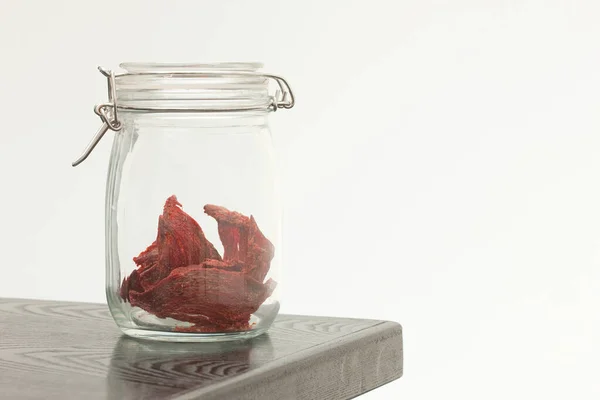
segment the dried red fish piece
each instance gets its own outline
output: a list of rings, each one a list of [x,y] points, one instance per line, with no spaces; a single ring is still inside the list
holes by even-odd
[[[259,281],[262,282],[266,276],[270,268],[270,263],[274,256],[274,246],[261,232],[253,217],[251,215],[248,239],[248,249],[247,258],[245,259],[246,267],[246,272]]]
[[[225,249],[225,255],[222,257],[226,260],[238,260],[244,264],[244,271],[260,282],[262,282],[269,271],[275,251],[273,244],[263,235],[255,221],[253,216],[247,217],[235,211],[230,211],[224,207],[209,204],[204,207],[204,212],[217,220],[219,227],[219,235]]]
[[[154,241],[150,246],[136,257],[133,258],[134,262],[143,269],[157,263],[159,254],[158,253],[158,248],[157,241]]]
[[[164,279],[148,290],[141,293],[130,290],[129,295],[132,306],[137,306],[151,312],[159,318],[169,318],[210,326],[225,327],[233,324],[248,323],[250,316],[271,294],[275,286],[272,280],[267,284],[263,284],[240,272],[223,270],[215,268],[205,268],[199,264],[175,269]]]
[[[159,218],[159,225],[157,239],[159,259],[159,265],[165,276],[173,269],[182,266],[198,264],[206,259],[220,259],[220,255],[214,247],[206,238],[199,224],[190,216],[182,210],[181,205],[177,200],[176,196],[173,195],[167,199],[164,207],[163,214]]]
[[[237,227],[242,228],[248,227],[250,222],[250,218],[242,214],[235,211],[231,211],[224,207],[215,205],[207,204],[204,208],[205,213],[209,215],[219,222]]]
[[[238,260],[245,261],[247,250],[247,230],[251,219],[237,212],[228,210],[224,207],[209,204],[204,206],[204,212],[218,221],[218,230],[220,239],[224,247],[224,253],[223,258],[226,260]]]
[[[213,205],[206,205],[204,208],[205,213],[216,219],[218,223],[220,238],[223,243],[225,249],[224,260],[238,260],[244,264],[244,271],[252,276],[259,281],[262,282],[267,274],[270,267],[270,263],[274,255],[274,247],[270,241],[264,236],[258,227],[253,216],[247,217],[235,211],[230,211],[224,207]]]
[[[121,298],[127,301],[129,300],[129,295],[130,291],[142,291],[145,289],[141,286],[140,277],[138,271],[134,269],[129,277],[125,278],[121,286],[120,293]]]
[[[224,332],[250,330],[249,318],[272,293],[277,284],[271,279],[262,283],[268,272],[274,253],[274,246],[261,232],[252,216],[248,217],[220,206],[205,205],[205,212],[217,220],[219,235],[224,247],[224,259],[206,238],[200,226],[193,218],[183,211],[175,195],[167,199],[159,221],[157,239],[145,250],[133,259],[138,267],[122,282],[120,294],[124,300],[151,313],[160,318],[168,317],[196,324],[190,327],[177,327],[178,332]]]
[[[142,291],[148,288],[160,279],[160,269],[158,268],[159,254],[157,242],[155,241],[145,250],[132,260],[138,265],[138,270],[134,271],[138,277],[140,288],[135,290]]]
[[[157,261],[157,263],[151,265],[147,267],[142,270],[142,268],[138,269],[139,274],[139,278],[140,284],[143,289],[144,290],[148,289],[158,282],[162,278],[163,274],[162,270],[159,266]]]
[[[207,268],[215,268],[223,270],[234,271],[242,271],[243,267],[243,264],[239,262],[231,261],[209,260],[205,260],[201,265],[202,267]]]

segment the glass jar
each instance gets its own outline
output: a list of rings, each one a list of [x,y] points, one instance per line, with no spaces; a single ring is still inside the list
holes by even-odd
[[[266,331],[274,320],[279,310],[278,287],[281,258],[281,212],[268,118],[269,111],[293,107],[294,99],[285,79],[258,71],[263,65],[237,63],[200,65],[121,63],[124,72],[117,74],[100,68],[108,80],[110,102],[96,106],[95,110],[104,124],[74,167],[85,159],[108,130],[115,131],[106,189],[106,292],[109,308],[118,326],[127,335],[157,340],[176,341],[219,341],[254,337]],[[270,91],[270,82],[279,88],[273,96]]]

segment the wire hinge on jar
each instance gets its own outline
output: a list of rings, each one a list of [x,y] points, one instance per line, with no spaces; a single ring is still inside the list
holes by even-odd
[[[117,132],[122,128],[122,124],[118,119],[118,109],[116,99],[115,76],[113,72],[102,67],[98,67],[99,71],[108,79],[108,92],[109,102],[100,104],[94,107],[94,112],[99,116],[103,123],[80,157],[72,163],[73,168],[85,160],[93,150],[108,130],[111,130]]]
[[[115,75],[113,72],[102,67],[98,67],[99,71],[107,78],[108,84],[108,92],[109,102],[100,104],[94,107],[94,112],[99,116],[103,123],[82,154],[77,160],[72,163],[74,167],[82,163],[90,154],[109,129],[116,132],[121,131],[122,125],[118,118],[118,108],[116,92]],[[285,79],[279,76],[268,74],[236,72],[232,75],[258,75],[275,81],[279,88],[272,97],[267,109],[271,111],[276,111],[280,108],[291,109],[295,104],[295,99],[292,91]],[[218,110],[228,112],[260,110],[259,108],[227,108]],[[152,109],[134,108],[138,110],[157,111]],[[161,110],[164,111],[182,111],[180,110]],[[209,112],[213,112],[217,110],[205,110]]]
[[[280,108],[290,109],[294,106],[295,102],[294,96],[292,91],[290,87],[285,80],[281,77],[274,75],[263,75],[266,77],[274,80],[278,84],[279,88],[271,99],[271,103],[268,108],[272,111],[276,111]]]

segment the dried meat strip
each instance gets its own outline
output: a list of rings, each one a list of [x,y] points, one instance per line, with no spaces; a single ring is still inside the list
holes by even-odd
[[[274,289],[272,281],[267,285],[259,282],[241,272],[223,270],[215,268],[209,268],[199,265],[175,268],[165,279],[164,279],[148,290],[140,293],[130,290],[129,295],[132,306],[137,306],[151,313],[160,318],[172,318],[201,325],[227,326],[233,324],[248,323],[250,317],[271,294]]]
[[[185,212],[175,196],[171,196],[167,200],[159,220],[157,239],[145,250],[133,259],[138,268],[123,280],[120,291],[121,298],[160,318],[172,318],[194,324],[188,327],[176,327],[177,332],[221,332],[242,331],[251,329],[249,322],[251,316],[272,293],[277,283],[271,279],[262,284],[268,272],[274,253],[274,246],[261,232],[253,217],[249,217],[216,205],[205,205],[205,212],[217,220],[219,236],[224,247],[223,259],[207,239],[198,223]]]
[[[261,232],[253,216],[247,217],[237,212],[228,210],[224,207],[213,205],[206,205],[204,208],[205,213],[216,219],[218,223],[219,234],[225,250],[223,260],[238,260],[244,264],[244,271],[262,283],[270,268],[270,263],[274,255],[274,246]]]

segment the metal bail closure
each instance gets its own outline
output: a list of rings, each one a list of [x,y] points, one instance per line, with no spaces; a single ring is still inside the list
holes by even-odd
[[[109,103],[105,103],[94,106],[94,112],[99,116],[103,123],[82,154],[77,160],[72,163],[73,168],[85,160],[90,154],[108,130],[119,131],[122,127],[118,117],[116,98],[115,77],[113,72],[98,66],[99,71],[108,79],[108,91]]]
[[[280,108],[291,109],[295,104],[295,99],[292,91],[290,87],[285,79],[279,76],[266,74],[265,77],[272,79],[278,84],[279,88],[275,93],[269,108],[273,111],[278,111],[276,110]]]
[[[94,111],[100,118],[104,122],[82,154],[77,160],[72,163],[74,167],[83,162],[90,154],[109,129],[116,132],[121,131],[122,125],[118,118],[118,108],[116,92],[115,74],[111,71],[98,66],[99,71],[107,78],[108,84],[108,94],[109,102],[101,104],[95,106]],[[295,99],[290,87],[285,79],[276,75],[256,73],[243,73],[237,72],[232,75],[245,76],[243,75],[260,76],[275,81],[279,87],[271,98],[270,104],[267,106],[267,110],[276,111],[280,108],[291,109],[295,103]],[[229,108],[218,110],[221,111],[242,111],[265,110],[264,105],[260,108]],[[165,111],[160,109],[127,107],[127,109],[150,111],[160,110]],[[206,72],[203,74],[218,76],[222,74],[219,72]],[[199,112],[211,112],[215,110],[193,110]],[[172,111],[184,111],[182,110],[169,110]]]

